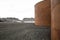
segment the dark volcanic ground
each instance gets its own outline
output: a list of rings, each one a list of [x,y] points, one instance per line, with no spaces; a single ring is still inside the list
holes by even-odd
[[[22,23],[23,24],[19,23],[0,23],[0,40],[51,40],[50,37],[50,28],[46,27],[43,27],[43,26],[39,28],[37,27],[32,23],[27,23],[29,24],[25,23],[26,24]]]

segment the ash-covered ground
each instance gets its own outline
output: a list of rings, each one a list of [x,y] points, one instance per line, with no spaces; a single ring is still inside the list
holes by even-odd
[[[51,37],[50,34],[50,27],[46,27],[44,26],[38,27],[36,26],[32,23],[0,23],[0,40],[51,40],[50,37]]]

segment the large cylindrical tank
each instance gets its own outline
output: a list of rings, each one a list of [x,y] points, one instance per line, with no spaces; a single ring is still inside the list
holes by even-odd
[[[35,6],[35,25],[40,26],[50,26],[51,24],[51,9],[50,0],[43,0],[45,1],[38,2]]]
[[[51,40],[60,40],[60,0],[51,0]]]

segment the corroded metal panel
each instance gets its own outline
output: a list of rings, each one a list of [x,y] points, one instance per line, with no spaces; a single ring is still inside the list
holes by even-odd
[[[60,0],[51,0],[51,40],[60,40]]]
[[[51,9],[50,0],[48,1],[49,0],[46,0],[42,1],[36,4],[35,7],[35,25],[42,26],[50,26],[51,22]]]

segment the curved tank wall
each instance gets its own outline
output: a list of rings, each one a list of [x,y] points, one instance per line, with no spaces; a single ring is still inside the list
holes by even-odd
[[[35,7],[35,25],[42,26],[50,26],[51,24],[51,9],[50,0],[46,0],[42,1],[36,4]]]

